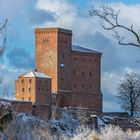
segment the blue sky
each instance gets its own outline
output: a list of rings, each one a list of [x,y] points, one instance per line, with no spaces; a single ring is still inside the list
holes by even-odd
[[[14,91],[13,87],[14,81],[19,75],[32,69],[34,69],[35,51],[35,43],[34,28],[39,27],[60,27],[60,15],[61,17],[61,27],[64,28],[71,29],[73,32],[73,44],[77,44],[88,48],[103,52],[102,61],[102,91],[104,98],[104,111],[119,111],[120,107],[115,97],[117,84],[121,78],[124,73],[130,71],[134,71],[139,72],[139,67],[140,63],[136,63],[140,58],[140,52],[138,48],[130,47],[125,47],[119,46],[113,37],[111,32],[107,32],[101,28],[102,21],[96,18],[89,16],[89,11],[92,6],[98,6],[102,4],[108,5],[121,10],[119,21],[122,23],[129,26],[132,24],[135,25],[136,30],[140,29],[140,19],[136,17],[140,17],[140,2],[137,0],[72,0],[17,0],[2,0],[0,7],[0,20],[3,20],[8,17],[9,23],[7,31],[9,46],[6,51],[3,62],[1,72],[4,75],[5,79],[1,87],[1,96],[12,96]],[[3,95],[3,92],[6,88],[7,92]]]
[[[109,2],[107,3],[114,2],[121,2],[127,4],[135,4],[139,3],[139,0],[100,0],[98,1],[105,2]]]

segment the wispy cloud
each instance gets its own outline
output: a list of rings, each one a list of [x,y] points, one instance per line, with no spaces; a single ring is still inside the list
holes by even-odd
[[[35,11],[31,11],[31,12],[27,14],[26,12],[27,16],[26,15],[27,20],[26,18],[27,22],[28,23],[33,26],[33,25],[37,25],[44,24],[46,22],[50,21],[54,22],[55,20],[56,19],[52,16],[53,14],[54,13],[43,11],[45,10],[33,10]]]
[[[82,4],[81,0],[76,1],[72,0],[71,1],[61,0],[29,0],[31,1],[25,0],[14,0],[10,1],[6,0],[2,2],[2,6],[0,9],[0,16],[9,18],[15,25],[13,29],[17,39],[20,33],[20,38],[24,43],[23,39],[26,35],[27,42],[31,42],[33,37],[33,33],[32,27],[38,26],[45,27],[50,27],[52,26],[65,28],[73,30],[73,44],[78,44],[84,47],[97,50],[103,52],[102,61],[102,89],[103,93],[106,104],[105,108],[107,108],[111,103],[114,107],[113,100],[112,95],[116,89],[117,83],[121,77],[121,74],[127,70],[137,71],[139,68],[139,63],[135,62],[140,59],[139,56],[139,49],[131,47],[120,47],[112,36],[112,33],[104,30],[100,26],[104,23],[100,19],[89,16],[89,11],[92,5],[97,7],[101,4],[106,4],[116,9],[120,10],[120,15],[119,20],[121,23],[129,26],[133,24],[135,29],[138,30],[140,29],[140,18],[139,20],[140,14],[139,10],[140,8],[140,4],[128,4],[117,2],[108,2],[102,1],[102,3],[96,0],[86,1]],[[32,56],[34,55],[34,51],[28,52],[21,48],[24,46],[30,47],[28,46],[30,45],[22,44],[22,47],[11,48],[7,56],[9,61],[9,65],[14,69],[33,68],[34,61]],[[15,42],[16,46],[18,42],[18,38]],[[26,24],[21,27],[22,22]],[[19,19],[21,19],[20,23],[18,23]],[[108,101],[110,96],[110,99],[112,101]],[[27,29],[31,27],[31,30]],[[14,35],[12,31],[12,37]],[[125,32],[124,35],[128,35]],[[29,37],[31,33],[32,37]],[[18,27],[18,33],[17,29]],[[34,46],[31,47],[34,48]]]

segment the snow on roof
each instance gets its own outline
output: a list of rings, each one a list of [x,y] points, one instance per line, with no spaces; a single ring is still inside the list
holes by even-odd
[[[46,78],[51,78],[51,77],[43,73],[35,71],[31,71],[31,72],[26,73],[20,77],[33,77]]]
[[[101,54],[101,52],[99,52],[86,48],[80,46],[74,45],[72,45],[72,49],[73,51],[86,52],[94,53]]]

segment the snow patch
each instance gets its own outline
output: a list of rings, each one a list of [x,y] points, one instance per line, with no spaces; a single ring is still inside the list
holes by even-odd
[[[50,80],[51,77],[43,73],[34,71],[30,71],[32,72],[29,72],[21,76],[22,77],[34,77],[45,78],[49,78]]]

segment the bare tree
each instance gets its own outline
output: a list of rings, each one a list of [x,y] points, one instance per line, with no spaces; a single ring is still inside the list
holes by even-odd
[[[98,17],[104,21],[105,23],[106,24],[101,26],[106,30],[114,31],[113,32],[114,37],[117,39],[117,40],[120,45],[132,46],[139,47],[140,47],[140,38],[139,31],[134,30],[132,23],[130,26],[124,25],[126,24],[121,24],[119,21],[119,16],[120,10],[116,10],[110,7],[106,6],[102,6],[98,9],[97,9],[93,7],[90,11],[90,15],[93,16]],[[130,40],[126,40],[128,39],[127,37],[129,36],[125,35],[125,36],[120,33],[119,29],[124,30],[122,31],[126,33],[130,36],[131,36],[131,34],[134,39],[132,41]]]
[[[0,44],[0,58],[2,56],[6,48],[7,44],[7,39],[6,32],[6,28],[8,24],[8,20],[7,19],[3,22],[0,22],[0,33],[2,36],[3,37],[2,44]]]
[[[135,73],[128,73],[126,74],[125,74],[123,79],[118,86],[118,90],[117,95],[118,99],[122,102],[120,102],[122,106],[122,108],[130,113],[130,116],[134,116],[136,114],[140,112],[140,75],[139,75]]]
[[[0,47],[0,59],[2,59],[2,57],[4,54],[5,50],[7,46],[7,42],[6,29],[8,24],[8,20],[7,19],[3,22],[0,22],[0,37],[1,35],[0,40],[0,44],[1,42]],[[3,76],[1,74],[0,76],[0,84],[1,84],[3,80]]]

